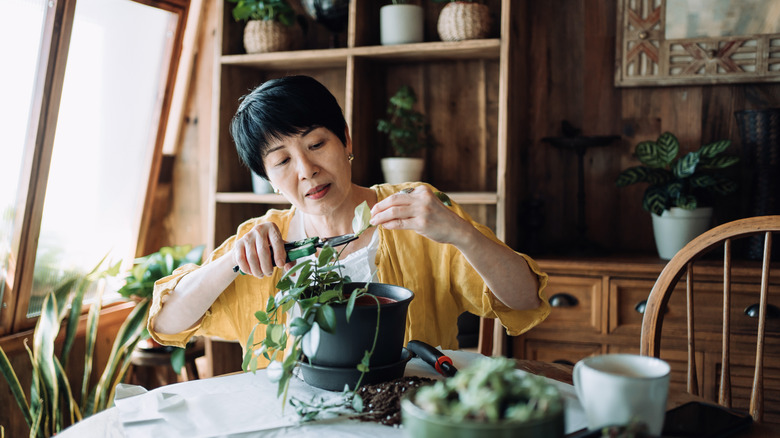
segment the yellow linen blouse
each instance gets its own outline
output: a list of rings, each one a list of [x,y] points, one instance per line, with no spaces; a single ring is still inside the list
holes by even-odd
[[[389,230],[379,227],[379,246],[376,257],[377,282],[402,286],[414,292],[415,296],[409,307],[404,344],[413,338],[446,349],[457,349],[457,318],[464,310],[482,317],[499,319],[509,335],[519,335],[543,321],[550,314],[550,307],[543,292],[548,279],[533,259],[521,253],[540,282],[538,293],[542,303],[535,309],[518,311],[508,307],[495,298],[482,279],[457,249],[453,245],[437,243],[410,230]],[[153,330],[153,322],[166,299],[183,276],[199,267],[191,264],[179,268],[171,275],[156,282],[148,320],[148,331],[159,343],[183,347],[193,335],[215,336],[228,340],[238,340],[246,352],[247,338],[257,322],[254,313],[265,308],[268,298],[277,292],[275,288],[283,272],[277,268],[271,277],[238,276],[221,294],[196,326],[182,333],[171,335],[158,333]],[[276,224],[285,240],[295,211],[294,207],[287,210],[270,210],[262,217],[248,220],[239,226],[237,232],[213,252],[203,264],[209,263],[226,254],[230,253],[236,240],[259,223],[271,221]],[[407,183],[399,185],[381,184],[372,187],[379,201],[407,187],[414,187],[422,183]],[[452,209],[491,239],[503,244],[488,227],[475,222],[453,201]],[[255,330],[254,339],[265,339],[264,325]]]

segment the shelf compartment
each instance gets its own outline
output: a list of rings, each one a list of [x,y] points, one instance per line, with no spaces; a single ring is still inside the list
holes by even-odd
[[[266,53],[246,55],[225,55],[220,58],[222,65],[229,65],[253,67],[268,70],[286,70],[298,68],[311,69],[341,67],[345,66],[350,56],[381,60],[391,62],[427,61],[436,60],[498,60],[500,53],[500,39],[482,39],[457,42],[430,42],[385,46],[369,46],[350,48],[324,49]]]

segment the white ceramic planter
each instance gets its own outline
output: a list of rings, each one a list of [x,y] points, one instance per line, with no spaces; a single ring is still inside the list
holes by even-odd
[[[669,210],[665,210],[661,216],[651,214],[656,245],[660,258],[669,260],[690,241],[710,228],[713,211],[712,207],[704,207],[690,210],[674,207]]]
[[[416,5],[399,4],[401,5],[385,5],[380,8],[380,40],[382,45],[387,45],[417,43],[423,41],[424,18],[423,7]]]
[[[386,182],[392,184],[398,184],[408,182],[415,182],[421,180],[424,167],[424,160],[421,158],[411,158],[392,157],[388,158],[382,158],[381,163],[382,169]]]

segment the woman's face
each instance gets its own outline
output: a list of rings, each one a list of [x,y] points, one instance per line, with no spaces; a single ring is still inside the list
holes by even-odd
[[[351,139],[347,131],[346,136],[347,143],[345,146],[338,137],[326,128],[316,127],[297,135],[290,136],[271,142],[263,161],[269,180],[275,188],[282,192],[292,204],[308,214],[319,215],[329,215],[343,205],[351,191],[351,167],[348,157],[352,149]]]

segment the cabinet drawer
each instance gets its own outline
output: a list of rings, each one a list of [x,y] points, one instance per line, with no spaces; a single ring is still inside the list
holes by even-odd
[[[589,356],[602,354],[602,344],[576,343],[536,340],[527,340],[524,347],[523,356],[526,359],[548,362],[562,363],[574,365],[577,361]]]
[[[644,306],[654,284],[654,280],[620,279],[612,279],[610,283],[609,316],[609,333],[636,336],[638,344],[644,313]],[[695,328],[696,332],[720,333],[722,317],[722,284],[700,282],[695,284],[694,294]],[[663,331],[665,335],[670,334],[683,335],[687,334],[687,311],[686,286],[682,279],[672,294],[668,303],[663,322]]]
[[[757,317],[760,299],[760,287],[758,284],[754,285],[749,285],[740,284],[732,286],[732,302],[730,316],[733,331],[743,333],[753,334],[757,333],[758,318]],[[770,285],[767,303],[768,304],[765,328],[766,333],[771,334],[780,334],[780,287],[774,285]],[[751,317],[745,312],[750,306],[755,313],[756,317]]]
[[[601,325],[601,308],[602,282],[601,278],[584,277],[550,276],[545,292],[546,296],[552,307],[551,315],[539,326],[548,329],[559,329],[569,331],[584,331],[592,333],[599,333]]]

